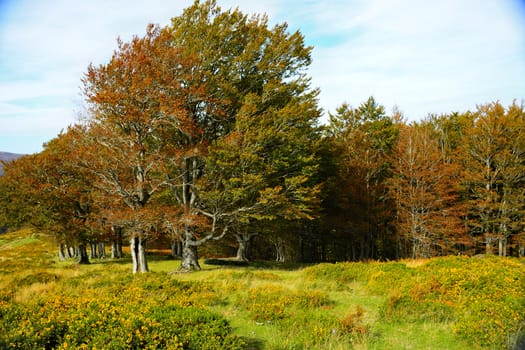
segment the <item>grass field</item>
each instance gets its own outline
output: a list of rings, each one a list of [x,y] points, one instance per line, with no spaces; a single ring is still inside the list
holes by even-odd
[[[306,265],[283,265],[261,262],[242,267],[202,263],[203,271],[187,274],[177,273],[179,262],[160,255],[150,255],[150,274],[132,275],[129,260],[94,259],[90,265],[77,265],[74,261],[60,262],[56,257],[54,244],[46,237],[27,230],[0,235],[0,348],[115,349],[462,349],[525,349],[525,261],[511,258],[483,257],[446,257],[420,261],[349,263]]]

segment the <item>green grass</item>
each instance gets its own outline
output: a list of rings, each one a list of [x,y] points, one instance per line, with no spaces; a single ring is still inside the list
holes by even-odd
[[[511,349],[523,340],[525,324],[525,266],[523,260],[485,256],[481,258],[449,257],[420,261],[349,263],[306,265],[283,265],[261,262],[240,266],[218,265],[216,261],[202,262],[203,271],[188,274],[176,273],[180,262],[158,255],[149,257],[151,273],[132,276],[129,258],[118,261],[94,259],[90,265],[77,265],[74,261],[61,262],[57,260],[52,240],[29,231],[20,231],[0,236],[0,348],[15,344],[18,348],[31,348],[35,344],[50,348],[82,347],[91,348],[111,340],[114,348],[304,349]]]

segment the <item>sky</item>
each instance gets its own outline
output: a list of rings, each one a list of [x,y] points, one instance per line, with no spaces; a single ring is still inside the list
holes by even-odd
[[[291,31],[300,30],[308,45],[313,46],[313,62],[308,72],[312,80],[312,86],[320,89],[319,103],[324,112],[323,120],[344,102],[356,107],[372,95],[389,113],[396,109],[401,111],[407,120],[420,120],[429,115],[475,110],[477,105],[498,101],[509,106],[515,99],[520,104],[525,98],[525,0],[235,0],[216,0],[223,9],[238,7],[247,14],[267,13],[271,24],[287,22]],[[16,153],[34,153],[42,151],[42,145],[76,121],[85,104],[80,90],[82,77],[90,63],[97,65],[107,63],[116,47],[117,36],[127,41],[134,35],[142,36],[148,23],[168,25],[171,18],[180,15],[183,9],[191,5],[192,0],[0,0],[0,151]]]

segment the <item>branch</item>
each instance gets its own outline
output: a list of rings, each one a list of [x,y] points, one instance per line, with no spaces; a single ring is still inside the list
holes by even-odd
[[[187,242],[188,245],[195,246],[199,246],[211,240],[219,240],[223,238],[226,234],[228,231],[229,227],[230,226],[226,225],[223,230],[221,234],[219,236],[215,236],[214,228],[207,236],[206,236],[199,240],[195,241],[191,241]]]

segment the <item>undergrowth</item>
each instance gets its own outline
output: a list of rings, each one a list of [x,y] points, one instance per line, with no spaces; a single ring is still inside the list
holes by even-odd
[[[238,266],[234,264],[203,264],[204,270],[190,274],[169,274],[178,267],[178,262],[152,258],[150,265],[153,272],[142,275],[131,275],[128,263],[109,259],[93,261],[92,265],[80,266],[73,262],[57,262],[50,238],[27,231],[5,234],[0,237],[1,280],[0,285],[0,348],[31,349],[101,348],[122,349],[453,349],[519,349],[525,341],[525,268],[523,260],[486,256],[477,258],[449,257],[417,261],[322,264],[310,266],[279,269],[279,264],[261,263]]]

